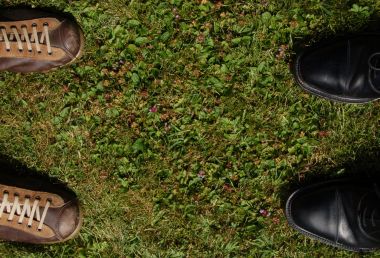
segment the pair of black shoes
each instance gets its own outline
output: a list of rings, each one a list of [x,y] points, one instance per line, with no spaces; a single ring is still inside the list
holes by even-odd
[[[296,191],[288,199],[286,205],[286,216],[290,225],[305,235],[337,247],[353,251],[364,252],[380,249],[380,189],[376,183],[366,179],[359,180],[353,179],[346,179],[327,182],[314,185]],[[367,34],[334,41],[308,48],[298,55],[293,67],[294,76],[302,88],[311,93],[335,101],[350,103],[366,103],[380,98],[380,34]]]

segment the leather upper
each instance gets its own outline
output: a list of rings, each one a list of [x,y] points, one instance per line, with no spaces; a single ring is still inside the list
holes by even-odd
[[[304,188],[297,191],[291,195],[287,202],[286,209],[286,215],[289,222],[293,227],[302,233],[332,245],[350,250],[359,251],[369,251],[380,248],[380,200],[376,186],[370,182],[351,180],[338,180],[315,185]]]
[[[338,40],[333,42],[315,46],[305,49],[302,53],[297,56],[294,69],[295,77],[300,86],[312,93],[332,100],[357,103],[371,101],[380,97],[380,71],[372,68],[379,67],[380,55],[380,35],[364,35]]]
[[[26,73],[27,72],[40,72],[49,70],[72,62],[81,55],[84,43],[83,34],[80,28],[74,20],[70,18],[36,9],[6,9],[0,11],[0,71],[9,71]],[[38,36],[37,37],[40,41],[40,52],[35,41],[34,37],[34,32],[33,25],[35,28]],[[5,37],[9,40],[10,47],[7,47]],[[18,34],[21,40],[16,39],[15,34]],[[45,26],[49,29],[46,36]],[[25,38],[24,28],[28,32]],[[50,39],[48,44],[46,37]],[[49,44],[51,48],[51,52],[49,52]],[[30,41],[29,47],[27,41]],[[20,41],[22,49],[20,49]]]
[[[78,201],[74,193],[61,183],[52,181],[43,175],[27,174],[12,167],[5,163],[0,162],[0,240],[14,241],[37,244],[62,242],[71,238],[78,233],[82,222],[82,215]],[[31,207],[34,202],[38,199],[39,216],[35,214],[34,216],[25,215],[19,222],[22,212],[20,212],[25,207],[27,199]],[[12,211],[5,209],[1,210],[3,202],[9,204],[10,208],[14,207],[18,203],[21,208],[19,212],[14,212],[14,216],[12,217]],[[47,204],[49,204],[41,229],[38,228]],[[33,218],[31,223],[29,223],[31,216]]]

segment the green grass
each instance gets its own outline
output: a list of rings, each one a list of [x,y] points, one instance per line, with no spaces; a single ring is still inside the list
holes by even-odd
[[[314,97],[302,91],[294,82],[288,66],[297,46],[337,34],[359,31],[366,26],[378,27],[380,4],[376,0],[343,1],[301,0],[222,1],[98,0],[2,0],[0,7],[23,5],[54,8],[74,15],[86,34],[85,55],[75,64],[49,73],[23,75],[4,72],[0,74],[0,153],[18,160],[28,166],[65,181],[78,195],[82,201],[85,217],[83,229],[77,238],[66,243],[48,246],[34,246],[0,243],[1,257],[247,257],[359,257],[354,254],[329,247],[307,238],[289,228],[284,217],[282,205],[291,185],[322,175],[333,177],[345,174],[353,162],[368,158],[375,159],[380,145],[380,106],[378,102],[364,105],[338,104]]]

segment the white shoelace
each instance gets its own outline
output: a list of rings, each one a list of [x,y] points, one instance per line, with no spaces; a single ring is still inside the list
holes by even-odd
[[[19,202],[19,196],[15,195],[13,203],[8,201],[8,193],[4,192],[3,199],[0,208],[0,219],[4,212],[9,213],[8,221],[12,221],[15,214],[19,215],[18,223],[21,225],[25,217],[29,218],[27,226],[31,227],[33,222],[33,218],[39,221],[38,230],[42,230],[42,227],[48,210],[50,205],[50,201],[48,200],[43,211],[42,216],[40,216],[40,209],[39,205],[40,199],[35,199],[32,206],[30,204],[30,198],[25,197],[25,200],[23,204]]]
[[[32,47],[32,43],[34,43],[38,53],[41,53],[41,48],[40,44],[44,44],[46,41],[47,51],[50,56],[52,54],[52,50],[50,42],[49,33],[49,26],[46,22],[43,26],[43,31],[41,35],[40,39],[38,39],[37,25],[32,25],[32,32],[30,36],[28,32],[27,26],[23,25],[21,27],[21,32],[18,31],[16,26],[11,27],[12,32],[8,33],[4,27],[0,27],[1,34],[0,35],[0,42],[5,42],[5,46],[7,51],[11,50],[10,42],[16,39],[18,46],[20,52],[24,50],[23,43],[26,43],[28,51],[31,52],[33,51]]]

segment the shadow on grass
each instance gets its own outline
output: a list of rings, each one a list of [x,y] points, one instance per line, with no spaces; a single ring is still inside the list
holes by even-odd
[[[339,166],[326,169],[326,164],[317,164],[308,172],[305,175],[301,180],[298,174],[290,179],[288,184],[281,189],[280,188],[281,204],[282,208],[285,208],[286,202],[291,193],[300,188],[310,185],[330,180],[344,178],[355,178],[359,179],[368,178],[374,181],[380,180],[380,147],[373,149],[360,149],[355,153],[359,153],[355,159],[351,159]]]
[[[17,177],[24,181],[29,180],[31,181],[31,184],[38,186],[45,182],[46,185],[47,181],[49,184],[56,185],[59,187],[63,187],[65,191],[71,191],[67,186],[56,178],[49,176],[45,173],[28,167],[19,161],[6,155],[0,154],[0,175],[2,178],[4,180],[4,177],[14,178]],[[1,181],[0,182],[5,182]]]
[[[18,8],[17,13],[14,13],[18,17],[23,17],[23,19],[33,19],[37,16],[45,17],[48,16],[50,17],[52,15],[56,17],[64,18],[68,18],[70,20],[76,20],[74,16],[70,13],[65,12],[55,7],[51,6],[45,7],[47,6],[33,8],[32,6],[25,4],[17,4],[7,5],[3,3],[0,2],[0,8],[3,13],[7,13],[10,12],[13,14],[13,10]],[[34,10],[31,13],[30,10]]]
[[[72,191],[63,183],[56,178],[50,177],[45,173],[29,168],[20,162],[8,156],[0,154],[0,183],[6,185],[10,186],[20,184],[27,185],[29,190],[46,189],[51,192],[57,194],[63,193],[63,192],[75,195],[76,194]],[[34,252],[40,252],[50,250],[49,245],[41,245],[10,242],[5,241],[1,243],[5,248],[10,247],[16,247],[21,251],[33,253]],[[2,194],[0,192],[0,198],[2,198]]]
[[[359,35],[372,34],[380,34],[380,12],[372,15],[367,24],[361,28],[357,29],[356,31],[352,31],[348,32],[343,30],[341,31],[337,31],[335,34],[330,31],[325,33],[315,33],[294,41],[293,49],[293,53],[297,54],[304,51],[305,47],[317,45],[327,45],[338,40],[346,39],[355,36]],[[290,58],[289,62],[293,62],[294,56]]]

